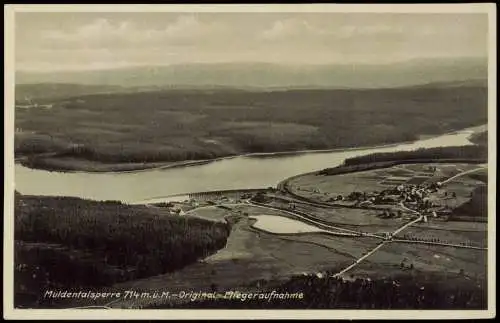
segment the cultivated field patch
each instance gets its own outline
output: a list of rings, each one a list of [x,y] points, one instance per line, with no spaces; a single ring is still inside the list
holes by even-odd
[[[448,247],[423,245],[402,243],[388,243],[377,252],[372,255],[349,272],[355,276],[360,273],[367,274],[372,278],[388,276],[402,273],[413,274],[422,273],[459,274],[462,272],[464,276],[477,277],[485,277],[486,271],[487,252],[482,250],[463,249]]]
[[[386,168],[328,176],[309,174],[292,178],[288,183],[288,188],[292,193],[321,202],[331,202],[331,200],[339,195],[346,197],[353,192],[364,192],[366,193],[379,191],[394,187],[402,184],[407,185],[417,185],[428,184],[446,180],[451,177],[466,171],[478,168],[478,165],[470,164],[447,164],[434,163],[430,164],[404,164]],[[466,175],[458,177],[447,183],[446,190],[450,192],[450,199],[452,196],[454,200],[444,201],[442,205],[448,205],[454,208],[470,199],[471,193],[477,185],[481,184],[480,180],[471,175]]]

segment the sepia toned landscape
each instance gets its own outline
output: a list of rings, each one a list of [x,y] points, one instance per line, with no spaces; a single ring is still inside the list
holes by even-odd
[[[15,128],[14,257],[14,307],[23,309],[370,309],[484,310],[488,308],[488,221],[488,182],[489,178],[488,149],[488,58],[487,47],[488,15],[479,13],[418,14],[406,13],[255,13],[95,12],[49,13],[24,12],[16,14]]]

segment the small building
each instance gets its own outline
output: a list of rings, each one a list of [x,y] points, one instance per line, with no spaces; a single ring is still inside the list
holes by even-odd
[[[179,215],[183,216],[181,215],[185,215],[185,212],[179,207],[175,207],[171,209],[171,213],[174,214]]]
[[[393,236],[392,232],[384,232],[384,234],[383,234],[385,239],[392,240]]]

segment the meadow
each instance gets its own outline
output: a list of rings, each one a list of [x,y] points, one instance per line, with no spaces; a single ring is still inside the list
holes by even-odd
[[[455,248],[440,246],[434,246],[404,243],[389,243],[357,266],[349,273],[356,277],[387,278],[400,273],[405,272],[412,274],[422,273],[433,274],[459,274],[475,279],[485,279],[487,264],[487,251]]]
[[[381,210],[344,208],[343,207],[327,208],[318,207],[310,205],[297,203],[293,211],[305,212],[305,213],[314,215],[314,219],[321,221],[325,223],[347,229],[373,233],[392,231],[401,226],[402,220],[401,218],[384,219],[377,216],[381,214]],[[281,207],[287,209],[290,205],[280,202],[274,201],[266,204],[272,206]]]
[[[476,164],[456,163],[425,163],[393,165],[393,163],[384,164],[373,164],[373,169],[363,171],[347,172],[331,175],[337,171],[342,172],[344,168],[356,167],[358,165],[344,166],[301,176],[294,177],[287,181],[286,187],[292,194],[316,201],[332,203],[332,199],[340,195],[347,197],[354,192],[371,193],[391,189],[400,184],[407,184],[419,185],[433,183],[447,179],[466,171],[477,169],[477,173],[470,173],[452,180],[446,184],[446,190],[450,192],[450,196],[445,197],[438,194],[433,194],[429,196],[444,206],[455,208],[471,200],[471,196],[475,195],[471,207],[476,210],[483,206],[482,214],[485,214],[485,186],[482,174],[485,170],[479,169],[481,165]],[[470,213],[471,208],[465,208],[463,213]],[[357,158],[353,161],[347,160],[348,163],[357,163]],[[341,203],[352,204],[352,202],[336,202]],[[360,167],[366,167],[366,164],[361,164]],[[436,171],[428,171],[435,167]],[[360,157],[364,161],[366,158]]]

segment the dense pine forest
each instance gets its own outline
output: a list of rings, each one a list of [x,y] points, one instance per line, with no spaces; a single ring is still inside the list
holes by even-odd
[[[483,146],[452,146],[448,147],[425,148],[412,151],[404,151],[385,153],[378,153],[355,157],[349,158],[345,160],[344,164],[348,166],[362,164],[391,161],[411,161],[432,162],[433,160],[454,159],[458,160],[485,161],[487,160],[487,149]]]
[[[115,282],[161,274],[181,268],[213,253],[224,246],[230,231],[229,224],[212,222],[202,219],[167,215],[143,206],[131,206],[112,201],[104,202],[96,202],[67,197],[49,197],[27,196],[16,194],[15,219],[15,253],[16,277],[17,292],[31,295],[36,298],[44,287],[55,286],[63,287],[106,286]]]
[[[274,91],[248,91],[232,89],[198,90],[170,90],[86,95],[72,98],[46,100],[50,108],[16,108],[16,122],[15,151],[16,157],[51,154],[23,162],[30,167],[46,169],[91,169],[91,163],[146,163],[209,159],[246,153],[275,152],[369,146],[416,140],[422,135],[435,135],[487,123],[487,88],[475,85],[445,87],[436,86],[386,89],[313,89]]]

